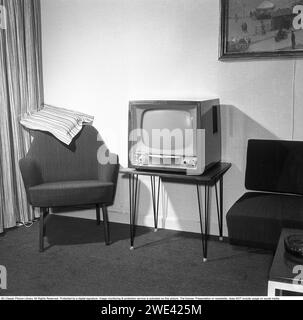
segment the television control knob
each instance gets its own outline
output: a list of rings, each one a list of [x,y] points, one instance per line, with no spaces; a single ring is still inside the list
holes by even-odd
[[[190,162],[191,166],[195,167],[196,165],[196,160],[194,159],[193,158]]]
[[[143,165],[144,163],[144,157],[145,156],[141,155],[138,160],[139,164],[139,165]]]

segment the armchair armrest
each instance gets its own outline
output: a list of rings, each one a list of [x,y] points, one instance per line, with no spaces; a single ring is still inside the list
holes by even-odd
[[[26,191],[29,202],[30,200],[28,190],[31,187],[42,183],[43,182],[42,178],[41,173],[37,164],[31,157],[25,157],[19,160],[19,165],[24,184]]]
[[[114,154],[115,153],[110,153],[108,159],[109,159],[109,163],[105,164],[99,164],[99,179],[104,182],[112,182],[114,185],[114,191],[112,201],[113,203],[115,196],[116,190],[119,172],[120,167],[118,155]]]

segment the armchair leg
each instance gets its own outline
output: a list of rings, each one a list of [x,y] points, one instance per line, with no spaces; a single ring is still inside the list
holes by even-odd
[[[104,231],[105,237],[105,241],[106,245],[109,245],[110,243],[109,230],[108,213],[107,208],[106,206],[102,206],[103,217]]]
[[[47,209],[45,208],[40,208],[40,212],[39,233],[39,251],[42,252],[44,251],[44,237],[46,232],[45,219],[45,218],[47,214]]]
[[[46,234],[46,218],[47,218],[49,214],[49,210],[51,209],[47,208],[46,208],[44,212],[44,217],[43,221],[44,220],[43,235],[45,238]]]
[[[100,225],[100,205],[98,204],[96,204],[96,224],[99,225]]]

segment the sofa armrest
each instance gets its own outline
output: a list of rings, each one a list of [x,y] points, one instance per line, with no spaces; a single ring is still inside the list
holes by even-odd
[[[42,178],[41,173],[38,166],[34,160],[35,159],[33,159],[29,157],[25,157],[18,161],[20,162],[19,163],[20,169],[24,184],[26,190],[27,192],[30,187],[41,184],[43,182]]]

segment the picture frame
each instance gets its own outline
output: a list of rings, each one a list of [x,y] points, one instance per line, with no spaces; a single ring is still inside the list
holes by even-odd
[[[240,59],[299,57],[303,56],[303,0],[220,0],[220,12],[221,20],[220,39],[219,60]]]

